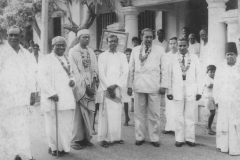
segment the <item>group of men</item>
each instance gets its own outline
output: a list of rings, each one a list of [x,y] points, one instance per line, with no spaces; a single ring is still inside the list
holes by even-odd
[[[67,44],[65,38],[58,36],[52,39],[53,51],[43,56],[36,67],[34,56],[20,45],[23,30],[17,26],[11,26],[8,30],[8,43],[1,47],[0,56],[0,107],[0,153],[0,159],[10,159],[21,160],[19,154],[24,154],[30,159],[35,159],[31,156],[29,137],[27,130],[27,119],[29,104],[33,105],[35,100],[36,84],[41,88],[41,107],[45,120],[49,154],[62,156],[70,152],[70,147],[78,151],[85,146],[92,146],[91,140],[94,134],[93,125],[96,99],[99,104],[98,139],[102,147],[108,148],[111,143],[123,144],[121,133],[122,96],[124,88],[128,88],[126,93],[130,96],[134,93],[135,146],[142,145],[149,135],[150,143],[155,147],[160,147],[160,105],[161,95],[166,95],[167,107],[171,105],[173,109],[167,108],[166,114],[170,115],[174,114],[174,118],[167,119],[168,124],[171,120],[174,125],[166,126],[165,131],[171,130],[175,131],[176,146],[180,147],[185,143],[191,147],[195,147],[195,107],[202,94],[202,88],[201,79],[202,73],[198,55],[188,50],[189,44],[187,38],[170,38],[170,50],[167,54],[168,46],[162,37],[163,30],[158,31],[158,38],[153,42],[154,34],[153,30],[147,28],[141,31],[142,43],[132,49],[129,65],[125,54],[118,51],[118,37],[110,34],[107,39],[108,50],[100,54],[97,59],[92,49],[88,47],[90,40],[90,32],[86,29],[81,30],[76,34],[80,42],[68,51],[65,55]],[[58,133],[56,130],[56,114],[58,118]],[[220,142],[228,143],[226,135]],[[237,136],[231,127],[231,135]],[[234,143],[234,147],[239,147],[239,143]],[[56,138],[56,133],[58,134],[58,144]],[[158,45],[158,41],[164,44]]]

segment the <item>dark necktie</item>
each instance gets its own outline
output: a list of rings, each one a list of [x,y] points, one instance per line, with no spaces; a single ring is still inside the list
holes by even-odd
[[[183,57],[182,61],[184,68],[185,66],[185,55],[183,55]],[[185,80],[186,80],[186,73],[182,75],[184,81]]]
[[[149,48],[149,46],[146,46],[145,53],[146,54]]]
[[[182,61],[184,68],[185,66],[185,55],[183,55],[183,57]]]

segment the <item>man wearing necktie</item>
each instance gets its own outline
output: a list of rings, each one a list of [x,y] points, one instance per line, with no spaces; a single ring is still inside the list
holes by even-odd
[[[194,147],[195,145],[195,111],[197,103],[196,103],[201,97],[201,93],[202,91],[200,82],[200,78],[201,74],[199,61],[196,55],[188,52],[188,40],[185,38],[179,38],[178,41],[178,53],[174,54],[170,63],[169,64],[169,88],[168,86],[169,91],[167,97],[169,100],[173,100],[173,104],[175,108],[176,119],[175,120],[176,124],[175,133],[175,137],[176,143],[174,144],[178,147],[181,147],[185,141],[189,146]]]
[[[135,129],[136,145],[142,145],[145,140],[147,129],[148,129],[149,138],[151,143],[155,148],[160,146],[159,140],[160,124],[160,94],[165,94],[165,90],[168,86],[167,73],[167,64],[164,60],[164,48],[157,45],[152,44],[153,36],[153,31],[147,28],[142,31],[142,39],[143,41],[141,45],[133,48],[130,60],[129,66],[130,70],[128,82],[128,94],[131,95],[134,89],[134,111]]]

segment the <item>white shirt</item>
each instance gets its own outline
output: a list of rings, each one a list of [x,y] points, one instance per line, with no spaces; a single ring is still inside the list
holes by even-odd
[[[127,83],[128,72],[129,72],[127,59],[124,53],[118,52],[112,53],[108,51],[105,51],[99,55],[98,63],[99,73],[99,81],[100,79],[99,91],[103,91],[107,90],[108,87],[115,84],[119,87],[121,88],[125,88]]]
[[[204,92],[205,98],[213,99],[213,87],[211,88],[208,87],[213,84],[214,80],[215,79],[213,79],[207,75],[206,74],[205,81]]]
[[[188,51],[191,53],[196,54],[199,58],[200,50],[200,44],[197,42],[196,42],[193,44],[189,43],[189,46]]]
[[[153,44],[163,47],[163,48],[166,54],[170,49],[169,48],[169,42],[164,39],[163,42],[160,42],[157,37],[154,41],[153,39]]]

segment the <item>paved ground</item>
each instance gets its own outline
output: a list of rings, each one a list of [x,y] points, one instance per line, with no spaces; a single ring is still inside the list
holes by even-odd
[[[100,145],[96,140],[96,135],[91,142],[94,143],[94,146],[85,148],[79,151],[72,150],[70,154],[69,154],[59,159],[66,160],[160,160],[172,160],[176,159],[181,160],[239,160],[240,156],[236,157],[231,156],[217,152],[215,148],[215,137],[208,136],[198,131],[200,129],[197,129],[197,133],[196,141],[198,144],[196,147],[192,148],[186,145],[180,148],[175,147],[174,144],[175,143],[174,136],[170,135],[165,135],[161,134],[161,146],[158,148],[153,147],[151,144],[147,143],[141,146],[135,146],[134,130],[134,126],[132,121],[133,117],[132,111],[131,114],[131,118],[130,127],[122,126],[122,136],[124,141],[125,139],[125,144],[115,144],[106,149],[100,146]],[[41,114],[39,105],[34,106],[34,114],[32,115],[30,128],[32,145],[31,143],[32,152],[34,156],[37,160],[54,160],[57,158],[52,156],[47,153],[47,147],[48,149],[45,133],[44,118]],[[162,118],[161,125],[164,126],[164,118]]]

